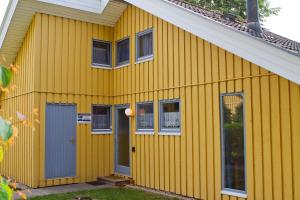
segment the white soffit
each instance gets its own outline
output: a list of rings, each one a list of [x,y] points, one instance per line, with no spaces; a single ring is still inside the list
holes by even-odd
[[[243,58],[272,72],[277,74],[298,84],[300,84],[300,57],[296,55],[287,52],[271,45],[263,41],[240,32],[233,29],[187,9],[178,6],[166,0],[126,0],[127,2],[132,4],[177,26],[195,35]]]
[[[65,7],[71,8],[84,11],[91,12],[99,14],[101,13],[101,1],[103,0],[36,0],[38,1],[51,4],[59,5]]]
[[[127,4],[123,2],[114,0],[60,0],[62,1],[54,0],[10,0],[7,11],[0,29],[0,55],[3,55],[6,59],[6,64],[12,63],[14,60],[22,44],[35,13],[43,13],[87,22],[109,26],[114,26],[124,11],[127,7]],[[84,3],[87,4],[90,2],[96,4],[96,2],[100,3],[97,7],[101,9],[88,10],[88,6],[83,8]],[[68,2],[73,2],[73,7],[66,7]],[[77,9],[74,7],[82,5],[81,9]],[[61,2],[65,2],[64,6]]]

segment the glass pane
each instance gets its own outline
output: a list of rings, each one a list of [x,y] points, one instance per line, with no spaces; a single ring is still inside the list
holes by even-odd
[[[129,132],[129,119],[125,114],[125,109],[118,109],[117,113],[118,115],[117,133],[118,151],[118,165],[129,167],[129,139],[130,141]]]
[[[139,49],[139,57],[143,57],[145,56],[152,55],[153,53],[153,45],[152,36],[152,32],[139,36],[139,43],[138,41],[139,47],[138,45]]]
[[[110,65],[110,44],[108,43],[97,41],[93,41],[93,64],[99,64]]]
[[[111,116],[110,117],[111,112],[110,111],[110,107],[98,106],[93,106],[92,124],[92,129],[94,130],[98,130],[105,129],[107,130],[111,128],[110,126],[110,122]]]
[[[126,40],[123,40],[117,43],[117,64],[122,64],[129,61],[129,39],[124,39]]]
[[[139,104],[138,106],[137,115],[137,129],[154,129],[153,108],[153,103],[147,103],[143,104]]]
[[[164,129],[179,129],[180,127],[180,115],[179,106],[179,102],[172,102],[168,103],[162,103],[161,123],[161,128]]]
[[[222,97],[223,131],[223,163],[222,163],[224,171],[224,187],[227,188],[236,190],[245,191],[245,171],[244,138],[244,134],[243,103],[243,99],[242,95],[229,95]]]

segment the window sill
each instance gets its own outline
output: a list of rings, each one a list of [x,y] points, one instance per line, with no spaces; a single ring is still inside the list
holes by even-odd
[[[236,192],[226,190],[222,190],[221,193],[221,194],[226,195],[237,197],[246,199],[247,198],[247,194]]]
[[[131,64],[130,63],[126,63],[124,64],[118,65],[113,68],[115,69],[119,69],[120,68],[127,67]]]
[[[107,66],[103,65],[104,66],[100,65],[96,65],[92,64],[91,67],[94,68],[101,69],[112,70],[112,67],[111,66]]]
[[[92,132],[94,131],[90,132],[93,134],[91,135],[108,135],[113,133],[108,131],[107,132],[103,131],[104,132]]]
[[[151,61],[154,60],[154,56],[152,54],[151,56],[143,57],[145,58],[140,58],[136,60],[135,64],[139,64],[145,62]]]
[[[154,135],[154,131],[148,131],[150,132],[144,131],[136,131],[136,135]]]
[[[181,132],[159,132],[158,135],[167,136],[180,136],[181,134]]]

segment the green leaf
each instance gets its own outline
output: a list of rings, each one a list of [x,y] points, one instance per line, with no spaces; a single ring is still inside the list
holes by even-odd
[[[3,178],[1,178],[0,189],[0,199],[3,200],[1,199],[6,200],[12,200],[13,192],[13,191],[9,186],[7,181]]]
[[[0,65],[0,85],[4,87],[7,87],[9,84],[11,80],[12,76],[12,71],[9,69],[5,67]]]
[[[0,163],[3,161],[4,153],[3,147],[1,145],[0,147]]]
[[[2,140],[6,142],[7,141],[8,141],[13,134],[13,128],[11,124],[10,124],[5,120],[1,117],[0,118],[0,136],[2,139]]]

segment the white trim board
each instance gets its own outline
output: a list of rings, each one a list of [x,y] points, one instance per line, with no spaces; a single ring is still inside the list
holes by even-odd
[[[300,84],[300,57],[269,44],[257,38],[252,37],[245,33],[240,32],[230,27],[224,25],[215,21],[165,0],[124,0],[129,3],[163,19],[197,36],[218,46],[251,62],[298,84]]]
[[[10,0],[7,7],[6,12],[3,18],[3,20],[0,26],[0,49],[2,46],[5,38],[11,21],[15,11],[18,4],[18,0]]]
[[[107,6],[105,5],[109,2],[106,0],[36,0],[38,1],[46,3],[59,5],[65,7],[76,9],[80,10],[94,13],[99,14],[105,9],[101,7],[103,6]],[[104,3],[103,5],[102,1],[106,1],[106,4]]]

